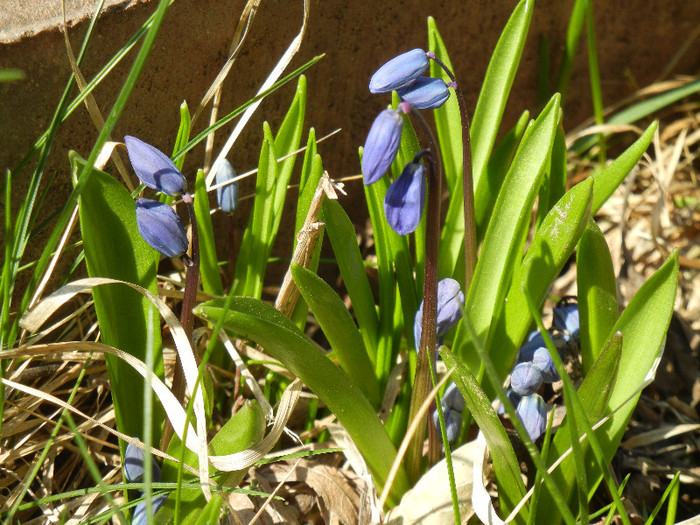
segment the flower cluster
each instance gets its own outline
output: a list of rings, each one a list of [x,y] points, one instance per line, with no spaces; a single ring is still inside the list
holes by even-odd
[[[518,361],[511,373],[511,385],[507,392],[509,398],[513,404],[530,437],[534,441],[544,433],[547,423],[546,406],[543,398],[537,393],[543,383],[554,383],[560,378],[540,331],[536,330],[529,334],[528,339],[519,350]],[[569,348],[578,346],[580,325],[578,307],[574,297],[566,297],[559,302],[553,311],[552,327],[547,331],[561,355]]]
[[[144,454],[143,450],[129,443],[127,446],[124,457],[123,474],[126,481],[130,483],[139,483],[143,482],[144,470]],[[132,518],[132,525],[139,525],[147,523],[146,509],[146,501],[141,501],[136,506]],[[152,498],[152,507],[153,515],[155,515],[165,502],[167,498],[167,494],[162,494]],[[157,462],[152,457],[152,480],[157,483],[160,479],[160,468]]]
[[[176,257],[186,252],[188,247],[188,241],[182,222],[179,217],[171,207],[161,202],[151,199],[141,198],[136,201],[136,214],[138,230],[143,239],[152,247],[167,257]],[[184,176],[167,155],[156,148],[132,136],[125,136],[125,143],[130,161],[135,172],[143,184],[151,188],[171,196],[181,194],[189,196],[186,192],[186,180]]]
[[[440,107],[450,96],[449,86],[441,79],[423,76],[428,67],[431,54],[419,49],[415,49],[395,57],[377,70],[370,80],[369,91],[375,94],[397,92],[402,101],[396,109],[386,109],[379,114],[372,125],[363,149],[362,168],[365,185],[371,185],[381,179],[388,170],[398,152],[403,126],[403,115],[408,114],[413,110],[434,109]],[[425,152],[420,152],[413,161],[407,164],[400,175],[391,185],[387,191],[384,202],[385,214],[389,224],[399,235],[406,235],[415,231],[421,219],[426,193],[426,169],[420,161]]]

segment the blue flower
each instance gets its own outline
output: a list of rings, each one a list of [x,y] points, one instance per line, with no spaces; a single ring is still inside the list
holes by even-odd
[[[545,432],[547,424],[547,412],[545,403],[543,398],[537,394],[533,394],[528,396],[522,397],[516,409],[517,413],[525,427],[532,441],[535,441]]]
[[[169,157],[156,148],[132,136],[125,136],[125,142],[129,158],[133,168],[139,179],[147,186],[168,195],[174,195],[184,193],[186,189],[186,179]]]
[[[428,57],[425,51],[421,49],[415,49],[404,53],[392,59],[379,68],[372,77],[369,84],[369,91],[376,94],[382,93],[386,93],[406,87],[412,83],[425,72],[428,67],[429,63]]]
[[[463,417],[461,413],[455,410],[447,409],[443,408],[443,415],[445,422],[445,428],[448,440],[448,442],[452,443],[458,439],[461,428]],[[436,409],[433,413],[433,422],[436,428],[439,429],[439,415]],[[440,432],[440,440],[442,436]]]
[[[181,220],[171,207],[158,201],[141,198],[136,201],[136,215],[138,230],[143,239],[152,247],[167,257],[175,257],[181,255],[187,250],[188,240]]]
[[[543,381],[542,373],[540,369],[531,362],[524,362],[516,365],[513,369],[511,375],[511,388],[518,394],[522,396],[527,396],[536,392],[539,388]]]
[[[398,93],[402,100],[409,103],[411,107],[420,110],[437,108],[443,105],[450,95],[448,87],[442,79],[426,77],[419,77],[416,81],[409,86],[398,91]]]
[[[376,182],[386,173],[398,152],[403,124],[403,118],[400,111],[387,109],[380,113],[373,123],[365,143],[362,159],[362,167],[365,185],[370,185]]]
[[[401,174],[389,187],[384,198],[384,208],[387,221],[393,230],[400,235],[406,235],[415,231],[420,222],[425,201],[426,185],[425,167],[420,163],[410,161],[404,168]]]
[[[446,334],[453,327],[458,323],[462,316],[462,312],[465,302],[465,297],[457,281],[450,278],[446,278],[438,281],[437,292],[437,316],[436,335],[441,336]],[[423,307],[422,301],[416,314],[414,322],[414,334],[416,351],[419,350],[420,341],[422,333]]]
[[[218,188],[217,189],[217,201],[222,211],[226,213],[230,213],[236,210],[238,206],[239,186],[237,181]],[[230,181],[236,177],[236,172],[230,163],[227,159],[223,159],[215,176],[215,181],[217,185]]]
[[[129,443],[126,448],[124,456],[123,473],[125,479],[130,483],[140,483],[143,481],[144,469],[144,461],[145,455],[142,449]],[[152,456],[152,479],[157,482],[160,478],[160,467]]]
[[[580,323],[578,306],[575,297],[564,297],[553,310],[553,317],[552,324],[553,328],[563,332],[563,337],[566,342],[574,341],[578,343],[580,330]]]
[[[559,380],[560,378],[550,354],[546,347],[541,347],[534,351],[532,359],[532,364],[536,366],[540,371],[544,382],[551,383]]]
[[[136,506],[132,518],[131,525],[146,525],[148,522],[146,514],[146,501],[141,501]],[[154,516],[167,500],[168,494],[161,494],[152,498],[152,516]]]

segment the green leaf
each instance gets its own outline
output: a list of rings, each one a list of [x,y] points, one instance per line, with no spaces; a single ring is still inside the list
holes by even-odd
[[[553,146],[550,167],[546,174],[545,181],[541,186],[538,201],[536,221],[536,228],[538,228],[549,211],[564,194],[566,190],[567,180],[567,152],[564,132],[560,124],[557,130]]]
[[[550,285],[572,253],[589,217],[593,192],[593,180],[587,179],[574,187],[552,208],[533,238],[529,249],[515,276],[502,310],[493,330],[491,353],[499,377],[503,379],[512,366],[519,344],[523,341],[532,322],[523,288],[525,284],[535,304],[541,304]]]
[[[594,182],[595,180],[592,214],[595,214],[639,161],[649,145],[658,126],[658,122],[653,122],[645,131],[643,135],[612,163],[601,171],[593,175]]]
[[[292,321],[270,306],[257,300],[243,297],[233,297],[229,311],[223,309],[225,301],[219,299],[205,303],[195,309],[196,314],[214,321],[222,319],[224,328],[246,338],[250,338],[263,347],[267,353],[280,361],[315,393],[338,418],[339,422],[345,427],[367,464],[379,489],[383,486],[396,455],[396,451],[372,406],[356,384],[349,380],[347,375],[327,358],[298,328]],[[396,504],[409,486],[404,468],[400,467],[390,493],[390,503]]]
[[[259,160],[254,203],[252,213],[244,234],[236,265],[236,279],[233,286],[234,294],[260,298],[262,293],[263,280],[272,241],[270,235],[274,218],[274,207],[275,185],[278,173],[276,155],[270,128],[265,122],[263,126],[264,138]]]
[[[508,170],[511,164],[517,148],[526,130],[530,115],[528,111],[524,111],[513,128],[509,130],[495,149],[493,154],[487,165],[483,183],[475,190],[475,215],[478,241],[482,240],[484,235],[499,192]],[[445,229],[442,233],[445,237]]]
[[[181,171],[185,160],[185,155],[177,156],[177,155],[186,145],[189,139],[191,123],[191,118],[188,106],[185,100],[180,106],[180,122],[176,139],[173,151],[174,162],[178,169]]]
[[[589,219],[588,224],[578,244],[577,251],[577,281],[580,324],[580,347],[583,365],[584,375],[588,372],[602,350],[617,319],[618,315],[617,286],[610,252],[603,233],[593,220]]]
[[[274,140],[274,150],[278,158],[285,157],[299,148],[303,129],[306,101],[306,76],[301,75],[298,81],[295,96],[286,115]],[[278,163],[273,212],[274,219],[271,225],[271,237],[275,239],[281,219],[287,192],[287,187],[289,183],[296,159],[296,154]]]
[[[491,58],[484,80],[470,128],[473,186],[476,195],[481,195],[485,190],[479,187],[484,184],[489,184],[485,177],[486,167],[496,138],[507,99],[517,70],[530,23],[534,5],[533,1],[521,0],[514,10],[497,43]],[[454,230],[447,233],[443,230],[440,255],[440,277],[453,276],[459,261],[463,260],[464,226],[463,178],[459,176],[453,188],[447,213],[448,222]],[[475,206],[481,206],[476,200]]]
[[[534,8],[534,2],[530,0],[521,0],[515,8],[500,37],[492,54],[473,117],[471,127],[472,156],[474,183],[475,189],[482,183],[482,179],[500,124],[510,90],[519,64]]]
[[[456,368],[452,378],[465,399],[467,408],[477,423],[487,442],[498,482],[500,500],[506,505],[506,509],[501,509],[504,515],[509,513],[522,498],[526,491],[519,467],[520,463],[516,457],[511,443],[501,422],[489,399],[470,370],[453,354],[443,346],[440,353],[448,369]],[[519,516],[525,520],[528,514],[522,510]]]
[[[443,105],[433,111],[440,151],[449,192],[454,193],[457,182],[462,178],[463,170],[463,147],[462,126],[458,100],[454,92]],[[427,20],[428,30],[428,49],[436,55],[450,70],[454,72],[446,47],[439,32],[434,18],[430,15]],[[450,82],[449,76],[435,61],[430,60],[430,76],[434,78],[442,78],[446,83]]]
[[[514,248],[520,241],[523,224],[528,222],[542,176],[547,165],[559,116],[558,96],[554,96],[534,123],[529,126],[522,140],[494,207],[493,216],[489,224],[466,302],[465,317],[468,316],[477,336],[489,347],[488,330],[501,307],[515,267],[521,257]],[[470,339],[461,321],[456,337],[455,354],[465,359]],[[476,365],[473,359],[466,362],[472,366]]]
[[[127,190],[107,173],[93,169],[79,200],[80,225],[89,277],[107,277],[138,284],[155,294],[157,290],[154,250],[141,238],[136,224],[135,203]],[[123,285],[111,284],[94,288],[93,293],[102,341],[146,362],[147,342],[151,342],[155,360],[155,371],[162,377],[163,370],[160,333],[160,319],[156,308],[137,291]],[[143,438],[144,412],[144,379],[130,366],[117,357],[107,355],[106,359],[118,429],[126,434]],[[73,170],[82,171],[86,162],[77,154],[72,151],[69,155]],[[156,441],[162,414],[160,407],[153,412],[153,419]]]
[[[294,263],[291,268],[294,281],[327,338],[334,356],[353,382],[359,385],[366,397],[374,407],[378,410],[381,400],[379,389],[370,360],[359,331],[356,326],[342,300],[328,284],[316,274]]]
[[[575,0],[567,28],[566,41],[561,62],[557,83],[557,90],[562,96],[562,106],[566,99],[574,61],[577,51],[585,19],[586,7],[589,0]]]
[[[376,366],[376,353],[378,329],[378,320],[374,298],[357,241],[354,226],[340,204],[336,200],[325,199],[322,206],[327,233],[346,289],[350,298],[353,310],[366,348],[374,366]]]
[[[217,494],[212,496],[212,498],[201,511],[201,512],[194,516],[191,521],[182,522],[186,525],[192,524],[193,525],[219,525],[219,518],[222,512],[223,502],[221,495]]]
[[[203,171],[199,169],[196,177],[194,206],[197,223],[200,255],[200,273],[202,281],[202,286],[205,293],[213,295],[223,295],[223,288],[217,258],[215,241],[210,212],[209,197],[206,188],[206,178]]]

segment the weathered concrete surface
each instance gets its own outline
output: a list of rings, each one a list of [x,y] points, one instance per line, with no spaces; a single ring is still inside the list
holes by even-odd
[[[366,91],[370,74],[384,61],[402,51],[426,45],[425,16],[434,15],[444,37],[469,104],[473,108],[491,51],[516,1],[506,0],[357,2],[312,0],[307,37],[292,68],[323,52],[327,56],[308,73],[309,97],[306,122],[322,135],[340,126],[344,131],[320,148],[326,167],[334,178],[359,173],[358,150],[375,115],[387,101]],[[178,105],[185,99],[194,109],[226,57],[236,22],[244,4],[242,0],[177,0],[168,13],[148,62],[113,135],[133,134],[170,152],[178,124]],[[657,78],[700,21],[700,2],[674,2],[651,0],[642,3],[613,0],[596,6],[596,27],[605,100],[609,104]],[[26,72],[26,80],[0,86],[0,169],[14,168],[48,124],[70,73],[61,33],[55,28],[0,46],[0,67],[17,67]],[[251,97],[298,30],[302,16],[301,1],[264,0],[243,50],[224,88],[221,115]],[[572,1],[538,0],[527,45],[506,114],[506,123],[511,123],[524,108],[536,111],[535,84],[538,39],[548,36],[556,72]],[[97,135],[83,107],[61,127],[49,159],[46,178],[56,173],[55,183],[40,216],[45,218],[59,207],[70,190],[67,150],[74,149],[86,157]],[[129,2],[130,9],[112,8],[102,17],[82,69],[89,80],[140,26],[156,6],[156,2]],[[263,119],[269,120],[275,129],[291,99],[294,87],[289,85],[263,103],[229,158],[240,172],[257,165]],[[577,60],[565,115],[565,127],[569,128],[591,115],[587,67],[583,51]],[[94,93],[104,115],[109,111],[136,54],[133,50]],[[365,216],[360,182],[349,184],[350,195],[343,203],[357,222]],[[692,45],[673,72],[695,73],[700,65],[700,46]],[[69,29],[74,49],[78,50],[88,22],[82,21]],[[204,156],[201,148],[189,155],[185,173],[191,175]],[[26,170],[17,175],[13,195],[22,195],[28,175]],[[45,234],[40,234],[32,244],[40,248]],[[238,217],[241,227],[247,215],[245,208]],[[251,185],[243,185],[242,194],[250,191]],[[35,0],[40,5],[58,3]],[[26,3],[14,0],[10,6]]]

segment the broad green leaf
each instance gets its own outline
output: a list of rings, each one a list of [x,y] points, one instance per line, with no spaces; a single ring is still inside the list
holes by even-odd
[[[233,288],[235,295],[243,295],[257,298],[261,297],[264,275],[272,241],[270,235],[273,230],[274,212],[275,185],[278,173],[277,159],[269,124],[263,123],[264,138],[259,161],[254,203],[252,213],[246,228],[236,264],[236,278]]]
[[[192,520],[183,522],[183,525],[218,525],[220,522],[219,518],[222,512],[223,503],[222,496],[218,494],[216,494],[197,515],[193,516]]]
[[[206,188],[206,178],[202,170],[198,170],[195,185],[195,193],[194,206],[198,233],[200,257],[200,273],[204,292],[213,295],[223,295],[223,290],[216,251],[216,246],[210,212],[209,197]]]
[[[562,105],[565,104],[574,61],[577,51],[585,19],[586,7],[589,0],[575,0],[571,13],[567,29],[566,40],[557,81],[557,90],[562,96]]]
[[[492,360],[501,379],[505,378],[513,363],[519,344],[523,341],[532,321],[523,289],[525,285],[536,305],[543,301],[548,288],[572,253],[589,217],[593,192],[593,180],[586,179],[568,191],[551,210],[536,233],[514,279],[503,308],[493,329],[493,339],[491,349]]]
[[[448,100],[440,107],[433,111],[436,131],[449,192],[453,193],[458,180],[463,176],[463,145],[462,126],[458,100],[455,93],[452,93]],[[434,18],[430,15],[427,20],[428,30],[428,49],[436,55],[451,71],[455,73],[445,45],[439,32]],[[430,76],[434,78],[442,78],[448,85],[451,80],[445,71],[435,61],[430,60]]]
[[[337,201],[325,199],[323,205],[323,211],[326,228],[344,284],[352,303],[352,307],[360,329],[366,348],[375,368],[376,366],[376,353],[378,330],[379,323],[373,294],[360,252],[354,227],[348,216]]]
[[[448,369],[456,368],[452,378],[465,399],[467,408],[478,425],[485,438],[488,445],[498,482],[500,500],[505,504],[506,508],[502,509],[502,514],[507,515],[522,498],[526,491],[522,478],[519,466],[519,462],[515,455],[512,445],[498,416],[485,392],[481,388],[477,380],[467,367],[453,354],[443,346],[440,353]],[[528,514],[522,510],[519,516],[524,521]]]
[[[395,297],[395,277],[393,269],[390,235],[395,234],[386,222],[383,207],[383,201],[388,185],[387,179],[384,177],[370,186],[364,186],[365,196],[368,208],[374,236],[377,261],[377,266],[379,285],[379,330],[377,340],[377,357],[375,365],[375,375],[379,379],[382,389],[393,364],[392,354],[393,350],[394,317]]]
[[[493,154],[487,165],[483,183],[475,190],[475,216],[477,231],[477,243],[482,240],[492,213],[498,194],[529,121],[529,111],[524,111],[513,128],[509,130],[495,149]]]
[[[618,315],[617,286],[610,252],[603,233],[593,220],[589,219],[588,224],[578,244],[577,251],[577,281],[580,324],[580,345],[584,374],[586,375],[602,350],[617,319]]]
[[[564,133],[560,124],[555,137],[552,152],[550,167],[547,173],[545,180],[540,189],[536,220],[536,228],[538,228],[549,211],[560,199],[564,194],[566,190],[567,178],[567,153]]]
[[[486,348],[490,347],[488,336],[489,327],[501,308],[514,268],[521,258],[514,248],[519,243],[524,223],[528,222],[541,179],[548,162],[555,131],[559,118],[558,96],[554,96],[534,123],[529,126],[522,140],[495,204],[493,215],[488,227],[471,286],[468,292],[464,316],[468,316],[477,336],[486,342]],[[455,337],[456,345],[454,352],[463,359],[467,357],[470,339],[462,321]],[[469,366],[479,366],[472,360]]]
[[[475,189],[482,183],[482,178],[498,131],[505,106],[519,64],[533,11],[535,2],[531,0],[521,0],[515,8],[500,37],[492,54],[487,70],[471,124],[472,157],[474,184]]]
[[[329,360],[296,326],[293,322],[270,306],[252,298],[234,297],[228,311],[223,311],[224,300],[215,300],[201,305],[195,309],[197,314],[213,321],[223,319],[223,327],[242,337],[249,338],[262,346],[267,353],[280,361],[315,393],[338,418],[349,434],[363,456],[380,491],[386,481],[388,473],[396,455],[396,451],[372,406],[356,384],[349,380],[346,374]],[[390,503],[396,504],[409,486],[404,468],[400,467],[390,493]]]
[[[126,189],[107,173],[94,169],[85,185],[79,203],[80,225],[89,277],[108,277],[137,284],[157,294],[154,250],[142,239],[137,229],[134,200]],[[95,288],[93,293],[102,341],[146,362],[147,342],[151,342],[155,363],[154,371],[163,376],[160,330],[160,317],[155,307],[143,296],[131,288],[114,284]],[[116,357],[106,356],[108,370],[118,429],[126,434],[143,438],[144,379],[130,366]],[[155,433],[153,437],[157,442],[162,414],[160,406],[156,403],[153,419]],[[72,151],[69,156],[74,170],[81,171],[86,166],[84,160]]]
[[[303,129],[306,101],[306,76],[301,75],[298,81],[295,96],[274,140],[274,151],[278,158],[285,157],[299,148]],[[270,226],[271,230],[270,234],[272,239],[276,237],[281,219],[289,183],[296,159],[296,154],[279,162],[277,169],[277,179],[275,183],[273,215],[274,219]]]
[[[649,145],[658,126],[658,122],[653,122],[645,131],[642,136],[638,139],[613,162],[608,166],[593,175],[594,182],[595,180],[592,214],[595,214],[639,161]]]
[[[334,356],[353,382],[358,385],[373,406],[378,410],[381,399],[379,389],[370,360],[359,331],[356,326],[342,300],[328,284],[316,274],[294,263],[291,268],[295,283],[318,322],[329,343]]]
[[[514,10],[497,43],[489,63],[470,128],[473,187],[477,196],[486,190],[478,188],[483,184],[489,184],[485,179],[486,167],[496,138],[506,103],[522,53],[534,6],[534,1],[521,0]],[[442,248],[440,258],[446,261],[441,267],[440,277],[453,276],[459,260],[463,260],[464,224],[463,178],[458,176],[455,186],[451,190],[451,198],[447,213],[449,221],[453,228],[462,228],[461,233],[457,231],[450,235],[449,248]]]

